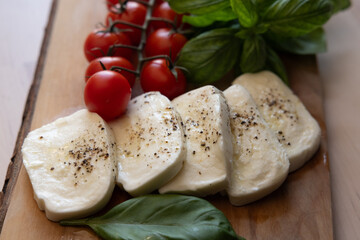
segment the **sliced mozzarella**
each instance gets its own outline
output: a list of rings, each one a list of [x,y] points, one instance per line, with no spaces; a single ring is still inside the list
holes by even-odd
[[[239,85],[235,85],[225,90],[224,93],[230,108],[230,119],[233,143],[233,152],[232,165],[229,184],[227,191],[231,204],[238,206],[243,205],[257,200],[267,195],[279,187],[287,177],[289,166],[289,161],[284,150],[271,129],[261,116],[261,115],[249,93],[244,88]]]
[[[117,183],[133,196],[137,196],[149,193],[157,189],[166,183],[178,173],[182,167],[186,152],[185,139],[180,117],[174,109],[170,101],[164,96],[157,92],[151,92],[139,96],[130,101],[126,114],[120,118],[110,123],[110,125],[114,131],[118,147],[117,154],[118,166]]]
[[[211,86],[205,86],[182,95],[173,100],[174,107],[179,113],[185,125],[186,142],[187,148],[187,156],[183,168],[178,175],[163,187],[159,189],[160,193],[174,192],[199,196],[203,196],[216,193],[226,188],[228,181],[227,174],[228,162],[231,158],[232,154],[232,149],[229,116],[229,110],[225,99],[221,91]]]
[[[45,211],[47,216],[50,220],[57,221],[64,219],[82,217],[89,215],[98,211],[107,203],[111,196],[115,185],[115,140],[110,129],[107,125],[97,114],[88,112],[87,110],[80,110],[72,115],[62,118],[29,133],[24,142],[22,149],[23,161],[31,181],[34,192],[34,196],[40,209]]]
[[[320,143],[321,131],[317,122],[306,109],[297,96],[274,74],[268,71],[252,74],[245,74],[237,78],[233,83],[242,85],[248,90],[253,97],[261,113],[270,126],[277,135],[279,141],[283,146],[288,155],[290,163],[290,172],[298,169],[314,155],[318,148]]]

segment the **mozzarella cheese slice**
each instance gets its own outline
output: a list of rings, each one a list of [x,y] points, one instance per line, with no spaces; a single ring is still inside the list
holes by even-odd
[[[103,120],[97,114],[88,112],[87,110],[80,110],[72,115],[62,118],[29,133],[22,146],[23,162],[27,171],[33,187],[35,199],[40,209],[45,211],[47,218],[53,221],[58,221],[64,219],[84,217],[100,210],[109,200],[115,185],[115,141],[111,130]]]
[[[290,172],[297,170],[315,154],[320,144],[321,131],[317,122],[306,109],[297,96],[274,74],[268,71],[252,74],[243,74],[234,81],[233,84],[239,84],[245,87],[253,97],[262,115],[273,131],[277,134],[278,140],[281,143],[288,155],[290,163]]]
[[[233,205],[240,206],[257,200],[267,195],[279,187],[287,177],[289,166],[289,161],[285,152],[275,135],[268,125],[261,116],[254,101],[246,89],[238,85],[234,85],[225,90],[224,93],[230,108],[230,119],[233,143],[233,152],[232,165],[229,184],[227,190],[230,201]]]
[[[120,118],[110,123],[110,125],[114,131],[117,142],[117,157],[118,165],[117,184],[133,196],[137,196],[149,193],[157,189],[166,183],[178,173],[182,167],[186,151],[185,140],[180,118],[178,114],[174,109],[170,101],[164,96],[157,92],[151,92],[139,96],[131,100],[128,106],[126,114]]]
[[[229,115],[229,110],[225,99],[221,91],[212,86],[205,86],[182,95],[173,100],[174,107],[179,113],[185,125],[185,129],[187,150],[187,155],[183,168],[178,175],[167,184],[158,190],[161,194],[171,192],[195,195],[196,196],[203,196],[216,193],[226,188],[228,181],[227,174],[228,162],[231,158],[232,154],[232,150]]]

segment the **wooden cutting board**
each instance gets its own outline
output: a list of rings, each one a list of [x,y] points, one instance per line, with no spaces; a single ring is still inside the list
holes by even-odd
[[[106,15],[106,9],[104,1],[98,0],[55,0],[53,6],[37,70],[25,110],[23,124],[19,134],[18,140],[1,200],[2,206],[0,213],[1,240],[10,239],[97,239],[90,229],[84,228],[63,227],[56,223],[47,220],[44,213],[39,210],[33,198],[32,188],[26,172],[22,164],[20,149],[24,138],[29,131],[84,107],[83,99],[84,77],[87,62],[83,54],[83,44],[87,35],[99,22],[103,22]],[[278,190],[261,200],[243,207],[232,207],[226,197],[218,195],[207,198],[227,216],[238,234],[248,239],[333,239],[329,166],[326,142],[326,130],[324,121],[322,87],[314,56],[285,56],[284,58],[293,90],[301,99],[307,108],[319,123],[322,129],[322,140],[320,149],[312,159],[302,168],[289,176],[285,182]],[[107,209],[130,197],[126,194],[116,189]]]

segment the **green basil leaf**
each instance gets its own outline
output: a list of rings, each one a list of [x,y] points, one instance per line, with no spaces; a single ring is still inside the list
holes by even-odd
[[[265,41],[261,35],[255,35],[252,37],[248,38],[244,41],[242,53],[240,61],[240,67],[243,73],[244,72],[256,72],[264,68],[266,57],[266,45]]]
[[[173,10],[179,13],[188,13],[198,15],[214,12],[227,7],[230,6],[229,1],[230,0],[168,0],[169,4]]]
[[[289,83],[285,67],[284,66],[281,59],[280,58],[277,54],[272,48],[268,47],[267,49],[267,53],[266,64],[265,69],[269,70],[275,73],[283,80],[285,84],[289,85]]]
[[[269,35],[269,40],[274,47],[282,51],[286,51],[292,53],[305,55],[308,54],[314,54],[321,53],[326,51],[326,42],[324,30],[321,28],[319,28],[305,35],[294,38],[283,38],[273,35]]]
[[[258,13],[264,13],[268,7],[269,8],[272,4],[275,4],[273,3],[279,0],[258,0],[254,1],[254,3],[256,6],[256,10],[257,8]]]
[[[233,20],[237,18],[237,16],[233,11],[231,7],[228,7],[223,9],[202,15],[184,15],[182,21],[191,24],[192,26],[199,27],[205,27],[213,24],[214,22],[219,21],[223,21],[225,22]]]
[[[269,30],[278,35],[284,37],[297,37],[308,33],[323,25],[330,17],[332,13],[332,9],[333,5],[331,0],[277,0],[267,7],[262,14],[263,23],[269,24]]]
[[[256,8],[252,0],[230,0],[230,4],[233,10],[238,16],[239,21],[242,26],[248,28],[255,26],[258,20],[258,16],[256,10]]]
[[[232,69],[236,62],[242,41],[235,37],[236,29],[228,28],[223,28],[219,29],[215,29],[201,34],[187,42],[181,51],[177,65],[185,68],[189,71],[188,80],[200,84],[208,84],[216,81],[222,78],[226,73]]]
[[[236,235],[225,215],[208,202],[202,199],[190,196],[176,195],[149,195],[131,199],[116,206],[103,216],[76,220],[70,220],[59,222],[63,225],[70,225],[75,226],[86,225],[90,227],[101,237],[105,239],[154,239],[199,240],[225,240],[233,240],[244,239]]]
[[[351,4],[350,0],[334,0],[332,1],[334,6],[333,12],[335,13],[342,10],[349,8]]]

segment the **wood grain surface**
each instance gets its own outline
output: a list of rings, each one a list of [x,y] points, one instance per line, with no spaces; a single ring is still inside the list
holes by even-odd
[[[219,195],[208,198],[211,202],[225,213],[238,233],[248,239],[333,239],[329,169],[326,140],[326,131],[324,119],[322,86],[317,69],[315,57],[311,56],[300,57],[286,56],[285,59],[293,90],[301,98],[308,109],[318,121],[322,129],[322,144],[316,155],[300,170],[290,175],[286,181],[277,191],[265,198],[252,204],[242,207],[232,207],[226,198]],[[103,2],[95,0],[60,0],[57,5],[50,40],[44,60],[44,68],[41,74],[41,83],[37,94],[30,95],[36,102],[32,119],[31,129],[37,128],[61,116],[66,115],[84,107],[82,96],[84,86],[83,75],[87,64],[82,51],[82,45],[86,36],[105,15],[105,6]],[[82,228],[63,227],[46,219],[45,214],[39,210],[33,198],[32,188],[25,170],[22,166],[16,184],[12,192],[0,239],[88,239],[95,238],[90,230]],[[125,199],[129,196],[117,189],[110,203],[107,208]],[[22,164],[20,159],[16,164]]]

